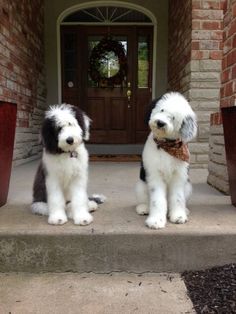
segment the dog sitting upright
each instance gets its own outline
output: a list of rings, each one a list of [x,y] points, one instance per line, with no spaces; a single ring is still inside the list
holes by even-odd
[[[142,156],[142,163],[140,173],[140,180],[136,186],[136,195],[138,204],[136,208],[137,213],[141,215],[149,214],[146,220],[146,225],[151,228],[156,229],[162,228],[166,226],[167,214],[171,223],[186,223],[188,216],[188,210],[186,207],[186,201],[191,192],[191,185],[188,178],[189,158],[190,158],[187,143],[195,137],[197,132],[197,126],[196,117],[188,102],[180,93],[174,92],[169,92],[151,103],[150,114],[147,119],[151,132],[145,144]]]
[[[88,212],[97,209],[97,204],[93,201],[89,201],[87,194],[88,166],[88,154],[84,144],[84,141],[89,139],[89,128],[90,120],[78,107],[63,104],[50,107],[46,113],[42,128],[41,135],[43,146],[43,156],[36,175],[33,188],[33,202],[31,207],[34,214],[48,215],[48,224],[60,225],[66,223],[68,218],[72,218],[75,224],[82,225],[90,224],[93,220],[92,215]],[[66,203],[70,201],[69,205]]]

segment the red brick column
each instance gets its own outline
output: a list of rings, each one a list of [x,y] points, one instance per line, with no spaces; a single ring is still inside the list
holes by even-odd
[[[192,60],[222,60],[222,50],[223,28],[223,7],[224,1],[220,0],[211,1],[207,1],[193,0],[192,5],[192,51],[191,56]]]
[[[224,0],[223,41],[223,49],[222,68],[221,81],[220,106],[225,107],[236,106],[236,0]],[[220,112],[211,115],[211,127],[209,171],[208,182],[215,187],[229,194],[228,172],[227,169],[225,152],[222,119]]]
[[[179,91],[183,93],[189,89],[189,80],[188,76],[189,72],[186,68],[189,63],[191,59],[191,40],[192,18],[192,13],[191,15],[192,7],[192,0],[181,0],[175,1],[169,0],[169,21],[168,52],[169,50],[168,59],[168,79],[169,89]]]
[[[220,103],[221,70],[222,62],[223,18],[223,0],[208,1],[198,0],[189,0],[185,1],[181,0],[175,1],[169,0],[169,53],[168,76],[169,88],[183,92],[190,102],[191,106],[197,114],[199,127],[197,139],[189,145],[191,152],[191,164],[195,167],[207,167],[209,158],[209,140],[210,118],[211,113],[219,109]]]
[[[197,162],[204,162],[208,165],[209,155],[210,116],[210,114],[219,109],[220,101],[221,71],[222,63],[222,58],[223,22],[223,1],[219,0],[211,1],[192,0],[192,47],[191,56],[192,64],[191,87],[189,94],[189,98],[192,106],[195,110],[197,114],[199,127],[198,138],[198,143],[194,145],[195,150],[197,145],[201,145],[202,153],[197,154],[196,158]]]
[[[38,130],[41,123],[42,115],[45,108],[45,99],[46,95],[45,86],[44,45],[44,8],[42,0],[28,0],[16,1],[0,0],[0,100],[7,101],[12,101],[17,103],[17,128],[14,155],[15,163],[19,163],[31,160],[37,158],[41,149],[38,143]]]
[[[222,77],[221,98],[221,107],[225,107],[236,106],[236,0],[226,0],[225,4],[224,27],[224,52],[222,66]]]
[[[209,152],[209,161],[208,170],[209,172],[207,180],[208,183],[219,190],[229,195],[229,189],[228,174],[226,161],[225,146],[221,113],[217,112],[212,114],[211,115],[210,127]]]

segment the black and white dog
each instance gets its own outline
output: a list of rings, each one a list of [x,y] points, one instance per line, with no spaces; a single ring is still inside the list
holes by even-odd
[[[33,189],[33,202],[31,207],[34,214],[48,215],[48,224],[61,225],[67,222],[68,218],[72,218],[75,224],[82,225],[90,224],[93,220],[93,216],[89,212],[97,209],[97,202],[88,200],[87,192],[88,170],[88,153],[83,142],[89,139],[89,131],[90,119],[78,108],[74,106],[64,104],[50,107],[46,113],[41,132],[41,136],[43,145],[43,153],[42,160],[38,168],[35,179]],[[103,200],[98,197],[97,201],[101,203]]]
[[[188,210],[186,207],[186,201],[191,192],[191,185],[188,178],[189,158],[189,151],[186,143],[193,139],[196,135],[197,131],[197,126],[196,117],[188,102],[180,93],[174,92],[169,92],[151,103],[150,114],[147,119],[151,132],[145,144],[142,156],[142,164],[140,174],[140,179],[136,186],[136,191],[137,203],[136,210],[139,215],[150,214],[146,220],[146,225],[151,228],[156,229],[162,228],[166,226],[167,214],[171,223],[186,223],[188,216]]]

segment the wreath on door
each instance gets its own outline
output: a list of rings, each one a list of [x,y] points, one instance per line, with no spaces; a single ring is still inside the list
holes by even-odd
[[[125,79],[127,75],[127,70],[128,68],[127,63],[127,59],[124,47],[119,41],[114,40],[110,37],[104,37],[92,50],[89,60],[89,74],[92,80],[97,83],[99,87],[113,87],[116,85],[122,85],[122,83]],[[117,58],[117,65],[118,69],[114,73],[110,73],[110,75],[105,75],[103,69],[104,65],[107,60],[110,53]]]

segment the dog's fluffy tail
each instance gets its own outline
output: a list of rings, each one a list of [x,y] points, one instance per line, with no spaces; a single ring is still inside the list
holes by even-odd
[[[89,201],[93,201],[97,203],[97,204],[101,204],[105,202],[107,200],[106,196],[105,196],[102,194],[91,194],[93,195],[89,197]]]
[[[43,215],[48,215],[48,208],[47,203],[43,202],[33,202],[31,206],[31,209],[34,214]]]

